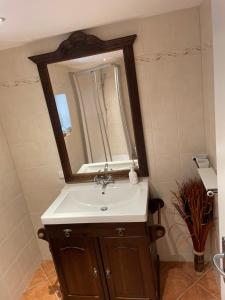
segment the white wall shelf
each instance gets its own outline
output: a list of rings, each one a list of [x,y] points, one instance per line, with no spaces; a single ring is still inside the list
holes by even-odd
[[[213,168],[211,167],[209,168],[199,168],[197,169],[201,179],[205,187],[208,196],[213,196],[215,193],[216,195],[218,190],[217,181],[217,176]]]

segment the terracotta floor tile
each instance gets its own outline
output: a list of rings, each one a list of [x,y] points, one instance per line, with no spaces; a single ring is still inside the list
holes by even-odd
[[[43,273],[43,269],[40,267],[35,273],[29,285],[29,288],[31,288],[42,282],[47,281],[47,278],[44,272]]]
[[[49,280],[51,284],[54,284],[59,281],[58,280],[56,273],[54,273],[48,276],[48,280]]]
[[[210,300],[219,299],[213,296],[202,288],[200,285],[196,284],[182,296],[179,300],[191,300],[189,299],[196,300]]]
[[[48,260],[44,261],[43,261],[41,265],[43,269],[47,276],[49,276],[56,273],[54,265],[52,261]]]
[[[219,299],[219,291],[213,269],[209,266],[207,266],[207,272],[201,277],[197,276],[194,270],[192,263],[170,262],[163,262],[160,264],[161,282],[161,300],[212,300]],[[24,294],[21,300],[56,300],[61,299],[60,297],[59,285],[57,282],[57,278],[54,266],[52,261],[44,261],[36,272],[31,282],[30,286]]]
[[[208,271],[211,266],[209,263],[205,265],[205,271],[204,273],[200,275],[195,272],[194,268],[194,264],[190,262],[161,262],[161,266],[160,268],[162,273],[172,268],[176,268],[180,270],[186,274],[186,275],[190,277],[194,280],[197,280],[203,276]]]
[[[194,264],[190,262],[185,263],[181,262],[178,262],[177,265],[178,268],[182,270],[185,274],[191,277],[192,279],[197,280],[203,276],[204,276],[204,275],[211,267],[211,265],[209,263],[205,265],[205,271],[201,274],[197,274],[194,268]]]
[[[186,289],[192,285],[194,281],[188,276],[178,268],[177,268],[175,264],[169,263],[169,264],[162,267],[161,270],[161,296],[163,300],[174,300],[178,298]]]
[[[50,290],[51,288],[51,292],[56,293],[58,296],[60,293],[60,288],[57,276],[56,274],[53,274],[49,276],[48,279],[51,285]]]
[[[49,294],[49,283],[45,282],[47,283],[42,283],[25,292],[21,300],[54,300],[58,299],[56,295],[54,294]]]
[[[220,296],[220,292],[219,288],[217,284],[215,271],[212,269],[210,269],[200,280],[198,283],[200,285],[204,288],[208,290],[210,293],[219,298]]]

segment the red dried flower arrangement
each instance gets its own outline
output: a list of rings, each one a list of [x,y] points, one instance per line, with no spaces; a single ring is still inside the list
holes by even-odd
[[[213,225],[213,219],[214,197],[208,197],[206,191],[202,182],[198,179],[190,179],[188,181],[178,185],[178,192],[172,192],[176,200],[173,204],[176,209],[182,218],[185,222],[187,226],[193,243],[194,253],[195,270],[198,272],[204,272],[204,256],[205,246],[208,234]]]

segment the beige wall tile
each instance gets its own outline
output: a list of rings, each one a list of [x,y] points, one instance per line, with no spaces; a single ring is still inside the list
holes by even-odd
[[[188,124],[181,129],[181,152],[184,153],[205,153],[206,148],[205,145],[205,141],[204,130],[203,128],[199,126],[198,122],[194,122]]]
[[[33,268],[35,264],[37,266],[40,261],[39,250],[37,246],[36,238],[32,237],[32,238],[27,244],[24,249],[27,251],[22,251],[18,257],[17,261],[18,261],[20,272],[26,276],[27,272],[29,275],[30,273],[31,266]],[[32,270],[35,271],[35,269]]]
[[[47,259],[51,259],[51,255],[49,251],[49,244],[42,240],[38,240],[39,246],[42,254],[42,258],[45,260]],[[34,231],[37,232],[37,230],[43,226],[41,222],[41,214],[37,214],[33,213],[35,214],[31,214],[32,222],[34,227]]]
[[[0,195],[1,193],[0,203],[7,202],[19,195],[21,194],[21,187],[19,182],[18,177],[15,170],[14,169],[9,173],[4,175],[0,180]]]
[[[55,199],[57,197],[61,190],[61,187],[57,187],[59,188],[50,189],[52,188],[43,188],[39,189],[38,193],[33,193],[35,192],[31,189],[26,190],[26,191],[25,195],[26,199],[30,199],[27,202],[28,207],[31,214],[42,214],[50,205]]]
[[[8,201],[3,204],[2,207],[4,213],[3,215],[4,223],[7,229],[10,230],[14,228],[20,220],[22,220],[25,215],[27,214],[27,210],[24,198],[22,194],[20,194],[15,198]]]
[[[179,133],[178,128],[172,128],[168,126],[163,129],[162,128],[158,129],[155,129],[153,135],[153,141],[155,148],[155,153],[157,153],[157,155],[165,155],[169,153],[174,153],[174,155],[179,153],[180,152]]]
[[[0,282],[0,299],[9,300],[13,299],[11,298],[8,290],[6,281],[3,279],[1,279]]]
[[[182,261],[184,260],[189,261],[193,261],[192,244],[189,233],[186,226],[181,218],[177,214],[176,210],[171,208],[163,209],[162,216],[162,224],[168,229],[165,236],[164,241],[162,239],[157,242],[157,247],[161,253],[160,257],[162,261],[168,260],[173,261]],[[166,254],[164,250],[163,250],[166,246],[169,255]]]
[[[141,99],[143,110],[143,118],[145,123],[148,128],[150,122],[151,122],[153,129],[158,128],[162,129],[168,127],[169,123],[171,129],[175,129],[178,127],[176,105],[176,98],[178,86],[176,85],[176,81],[179,74],[175,74],[174,66],[176,65],[176,61],[172,60],[164,59],[162,61],[154,62],[145,64],[146,81],[145,92],[145,98]]]
[[[1,257],[0,266],[0,272],[2,278],[6,272],[9,268],[14,259],[17,255],[17,251],[14,250],[14,245],[13,241],[9,236],[9,238],[5,240],[1,243],[0,252],[0,259]]]
[[[118,38],[122,36],[137,34],[137,42],[135,42],[134,47],[134,51],[136,55],[144,54],[143,53],[143,40],[142,36],[143,34],[141,21],[139,19],[135,19],[135,20],[120,22],[95,28],[91,29],[88,30],[88,33],[93,34],[95,34],[102,39],[108,40],[111,39]]]
[[[198,20],[199,14],[198,8],[193,8],[191,9],[165,14],[144,19],[142,23],[144,50],[145,54],[160,52],[174,51],[178,49],[183,49],[195,46],[200,44],[199,19]]]
[[[206,142],[207,152],[214,168],[216,169],[216,154],[215,131],[215,111],[214,94],[213,61],[212,33],[211,3],[211,0],[207,0],[202,3],[200,10],[201,34],[202,60],[202,73],[203,89],[204,111],[205,124],[206,134]]]
[[[23,170],[19,173],[19,175],[23,189],[24,189],[25,193],[28,191],[33,191],[34,193],[40,190],[41,189],[54,189],[61,188],[65,185],[64,181],[60,180],[58,177],[58,170],[60,170],[61,169],[59,165],[48,165],[46,166],[39,166],[41,167],[31,169]]]
[[[17,262],[13,264],[5,276],[5,280],[7,283],[7,287],[11,295],[13,295],[15,291],[19,288],[21,281],[21,279],[23,275],[20,271],[19,267],[18,262]]]
[[[0,122],[0,202],[1,206],[0,217],[0,293],[0,299],[18,299],[22,291],[21,283],[21,279],[24,273],[20,272],[18,258],[20,254],[24,254],[24,260],[22,264],[26,264],[28,255],[28,251],[26,251],[26,245],[34,235],[34,233],[22,191],[8,145],[7,141]],[[40,261],[40,253],[35,242],[35,247],[29,251],[35,253],[36,259]],[[23,289],[29,283],[25,279]],[[29,266],[23,270],[27,272],[30,268],[31,269]]]
[[[57,150],[54,144],[53,146],[51,141],[48,141],[44,143],[43,141],[37,141],[35,142],[25,142],[14,144],[11,145],[11,151],[14,158],[17,170],[23,170],[37,168],[41,166],[49,165],[50,164],[54,165],[54,164],[58,163],[59,159]],[[52,155],[50,156],[45,154],[47,153],[52,153]]]
[[[180,176],[180,156],[175,153],[171,153],[167,154],[160,155],[156,154],[155,156],[156,164],[156,178],[153,178],[153,180],[160,181],[170,181],[175,180],[173,181],[179,180]]]
[[[144,133],[145,143],[147,155],[148,166],[149,172],[149,177],[151,178],[155,178],[156,176],[156,165],[155,154],[155,150],[153,140],[153,131],[146,128],[144,128]]]
[[[181,164],[181,180],[186,180],[190,178],[199,178],[198,172],[195,164],[193,160],[192,159],[193,155],[197,153],[194,152],[192,153],[182,153],[180,158]]]

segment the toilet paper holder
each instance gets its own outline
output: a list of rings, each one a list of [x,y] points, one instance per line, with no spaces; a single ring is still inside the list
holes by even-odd
[[[197,154],[192,157],[192,158],[198,169],[198,172],[203,183],[205,187],[206,191],[208,197],[213,197],[218,194],[217,183],[216,174],[213,168],[209,166],[210,164],[210,162],[207,154]]]

